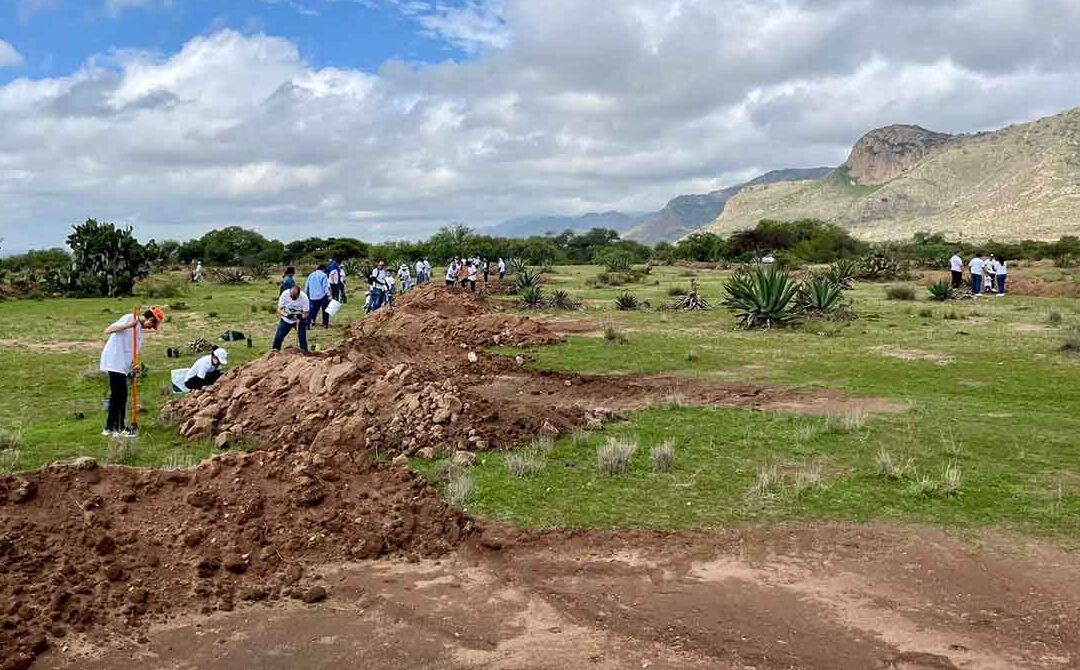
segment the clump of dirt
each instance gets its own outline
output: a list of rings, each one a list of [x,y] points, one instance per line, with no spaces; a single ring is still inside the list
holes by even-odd
[[[328,561],[375,558],[386,555],[425,557],[442,555],[472,531],[472,521],[444,503],[420,477],[404,469],[380,467],[366,454],[227,453],[186,471],[159,471],[117,467],[101,468],[90,458],[0,479],[0,556],[5,574],[0,583],[0,669],[26,668],[51,641],[70,640],[92,630],[95,643],[116,635],[132,636],[180,611],[232,610],[238,603],[295,598],[313,602],[326,596],[314,567]]]

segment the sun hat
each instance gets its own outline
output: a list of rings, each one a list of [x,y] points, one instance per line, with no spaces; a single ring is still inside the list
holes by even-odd
[[[228,360],[228,356],[227,351],[223,348],[219,347],[213,351],[213,356],[218,359],[219,363],[223,365],[227,364]]]
[[[149,310],[153,316],[155,320],[155,325],[153,328],[154,331],[160,330],[162,324],[164,323],[165,317],[163,309],[159,306],[154,306]]]

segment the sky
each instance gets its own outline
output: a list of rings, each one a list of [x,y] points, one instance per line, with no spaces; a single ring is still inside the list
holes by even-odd
[[[186,239],[225,225],[245,225],[282,240],[347,235],[369,240],[422,238],[451,221],[478,227],[521,216],[658,209],[677,194],[706,192],[776,168],[839,165],[862,133],[889,123],[913,123],[950,133],[992,129],[1080,107],[1080,0],[381,0],[0,0],[0,233],[5,251],[61,245],[72,225],[89,217],[133,226],[139,239]]]

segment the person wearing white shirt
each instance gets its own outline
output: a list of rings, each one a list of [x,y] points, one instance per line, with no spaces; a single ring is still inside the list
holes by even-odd
[[[108,338],[100,356],[99,369],[108,375],[110,388],[106,425],[102,433],[103,436],[122,435],[134,436],[134,432],[125,428],[128,387],[128,377],[132,373],[137,352],[142,350],[143,342],[143,331],[148,328],[157,331],[164,319],[164,312],[159,306],[146,311],[136,319],[134,314],[126,314],[104,330]]]
[[[369,313],[378,309],[390,301],[390,296],[393,286],[391,273],[386,270],[384,260],[378,260],[369,277],[370,291],[370,295],[366,310]]]
[[[431,281],[432,277],[432,267],[428,259],[425,257],[423,261],[424,267],[424,281],[427,282]]]
[[[398,270],[397,279],[400,284],[400,290],[402,294],[408,291],[411,286],[411,280],[410,271],[408,265],[402,262]]]
[[[422,259],[416,261],[415,266],[414,265],[415,271],[416,282],[418,285],[425,282],[424,271],[424,264]]]
[[[985,263],[981,252],[973,257],[969,263],[969,268],[971,279],[971,291],[972,295],[979,296],[982,290],[983,276]]]
[[[1008,271],[1007,260],[1002,259],[997,262],[995,279],[996,279],[998,297],[1003,297],[1006,293],[1006,287]]]
[[[458,261],[455,257],[448,265],[445,277],[446,287],[453,287],[456,283],[458,268]]]
[[[950,259],[950,269],[953,289],[958,289],[962,286],[963,278],[963,261],[958,250]]]
[[[478,268],[476,263],[470,262],[467,267],[467,279],[469,283],[471,291],[475,291],[478,273]]]
[[[222,374],[222,367],[228,363],[227,350],[219,347],[212,352],[196,360],[185,376],[183,383],[188,390],[196,390],[212,385]]]
[[[281,293],[278,303],[279,324],[271,348],[279,351],[285,338],[291,329],[296,327],[300,349],[306,352],[308,348],[306,334],[310,309],[310,300],[298,285],[294,285],[287,290]]]
[[[499,257],[497,262],[498,274],[500,281],[504,278],[506,271],[506,265],[503,258]]]

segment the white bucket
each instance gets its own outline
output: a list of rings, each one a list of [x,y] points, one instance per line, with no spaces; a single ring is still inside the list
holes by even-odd
[[[342,303],[335,299],[331,299],[329,303],[325,309],[326,313],[332,317],[336,315],[340,310],[342,306]]]
[[[172,369],[170,376],[173,387],[173,393],[188,393],[189,391],[184,383],[190,368],[184,368],[182,369]]]

